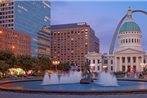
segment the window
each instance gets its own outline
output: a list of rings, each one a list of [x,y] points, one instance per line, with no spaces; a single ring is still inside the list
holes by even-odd
[[[136,67],[137,66],[133,65],[133,72],[136,72]]]
[[[108,62],[108,60],[104,60],[104,64],[107,64]]]
[[[100,70],[100,68],[101,67],[97,66],[97,70]]]
[[[99,58],[97,61],[98,65],[100,62]]]
[[[127,57],[128,63],[130,63],[130,57]]]
[[[111,66],[111,72],[113,70],[113,66]]]
[[[125,57],[122,57],[122,62],[125,63]]]
[[[126,40],[126,44],[128,42],[127,38]]]
[[[95,60],[93,60],[93,64],[95,64]]]
[[[133,62],[136,63],[136,57],[133,57]]]
[[[125,72],[125,66],[123,64],[122,69],[122,71]]]
[[[111,64],[113,64],[113,60],[111,60]]]
[[[144,63],[146,63],[146,60],[144,58]]]

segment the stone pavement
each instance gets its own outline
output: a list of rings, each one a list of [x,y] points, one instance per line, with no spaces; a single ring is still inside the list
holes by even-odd
[[[51,94],[30,94],[18,93],[10,92],[0,91],[0,98],[147,98],[147,94],[136,94],[122,95],[65,95]]]

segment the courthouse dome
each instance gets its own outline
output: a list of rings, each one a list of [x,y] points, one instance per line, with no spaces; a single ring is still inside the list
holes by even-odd
[[[119,30],[120,34],[121,32],[134,31],[141,32],[140,27],[137,25],[139,24],[137,24],[133,21],[129,22],[125,22],[120,28],[120,32]]]

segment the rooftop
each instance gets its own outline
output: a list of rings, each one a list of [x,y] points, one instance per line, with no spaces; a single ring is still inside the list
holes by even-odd
[[[89,24],[88,26],[86,22],[79,22],[81,23],[77,23],[63,24],[55,25],[51,25],[51,29],[63,29],[70,28],[83,27],[90,27]]]

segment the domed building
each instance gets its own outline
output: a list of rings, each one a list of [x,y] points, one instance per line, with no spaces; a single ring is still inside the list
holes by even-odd
[[[138,25],[132,17],[132,10],[129,9],[127,13],[127,19],[125,21],[121,26],[119,30],[118,39],[118,47],[115,51],[114,54],[110,55],[106,54],[103,55],[92,52],[93,53],[89,53],[85,56],[89,61],[90,59],[90,64],[92,68],[93,71],[97,72],[102,71],[103,67],[107,67],[109,71],[117,72],[121,71],[122,72],[142,72],[144,67],[143,64],[145,64],[146,60],[146,55],[143,49],[142,44],[142,35],[140,27]],[[97,56],[96,55],[101,57],[95,57],[93,56]],[[97,61],[101,61],[100,63]]]

